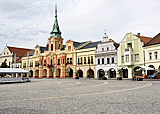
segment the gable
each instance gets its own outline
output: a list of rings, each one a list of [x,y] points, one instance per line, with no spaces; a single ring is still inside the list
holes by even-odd
[[[13,55],[12,54],[10,50],[9,50],[7,46],[6,45],[2,52],[1,56]]]

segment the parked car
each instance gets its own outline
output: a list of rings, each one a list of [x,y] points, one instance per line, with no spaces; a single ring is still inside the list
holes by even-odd
[[[149,79],[158,79],[160,75],[160,72],[154,74],[149,76]]]

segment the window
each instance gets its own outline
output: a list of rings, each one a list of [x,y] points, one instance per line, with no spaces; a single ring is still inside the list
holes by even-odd
[[[107,47],[107,52],[109,49],[109,47]]]
[[[93,64],[93,56],[91,56],[91,64]]]
[[[149,56],[150,60],[152,60],[152,53],[150,51]]]
[[[53,51],[53,44],[51,44],[51,51]]]
[[[98,59],[98,64],[100,64],[100,59]]]
[[[5,51],[4,54],[5,56]]]
[[[44,66],[46,66],[46,60],[44,60]]]
[[[81,64],[83,64],[83,61],[81,56]]]
[[[41,66],[42,64],[42,59],[41,61]]]
[[[124,56],[126,57],[126,62],[129,62],[129,55]]]
[[[84,57],[84,64],[86,64],[86,57]]]
[[[80,58],[78,58],[78,64],[81,63],[79,62]]]
[[[65,63],[65,59],[63,57],[63,65]]]
[[[7,54],[8,56],[8,51]]]
[[[67,58],[67,64],[69,64],[69,58]]]
[[[50,65],[53,66],[53,63],[51,58],[50,63]]]
[[[155,59],[158,59],[158,54],[159,53],[155,52]]]
[[[68,46],[68,50],[71,50],[71,46]]]
[[[39,61],[35,61],[35,66],[39,66]]]
[[[90,57],[88,57],[88,64],[90,64]]]
[[[107,64],[110,64],[110,58],[107,58]]]
[[[102,51],[104,51],[104,48],[102,48]]]
[[[102,64],[104,64],[104,58],[102,58]]]
[[[72,58],[70,58],[70,64],[72,64]]]
[[[139,60],[139,54],[135,54],[135,61],[138,62]]]
[[[7,59],[4,60],[7,61]]]
[[[114,57],[112,57],[112,65],[114,62]]]
[[[122,63],[124,63],[124,56],[122,56]]]
[[[60,59],[58,59],[58,64],[56,65],[60,65]]]

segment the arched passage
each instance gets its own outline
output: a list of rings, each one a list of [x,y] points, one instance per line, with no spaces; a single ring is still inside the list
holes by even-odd
[[[123,78],[128,78],[128,69],[127,68],[123,68]]]
[[[53,73],[51,68],[49,71],[49,78],[53,78]]]
[[[139,76],[142,75],[142,70],[139,70],[142,68],[139,66],[138,66],[134,67],[133,71],[134,69],[134,74],[135,76]]]
[[[81,70],[76,71],[78,72],[78,76],[82,78],[83,78],[83,71]]]
[[[100,79],[104,77],[105,75],[105,73],[103,69],[99,69],[97,72],[98,78]]]
[[[69,73],[69,77],[73,77],[73,70],[74,69],[70,68]]]
[[[114,68],[110,68],[112,69],[109,69],[109,77],[112,78],[116,78],[116,70]]]
[[[35,78],[38,78],[39,76],[39,70],[35,70]]]
[[[61,71],[59,67],[56,71],[56,77],[59,78],[60,78],[60,75]]]
[[[43,71],[43,78],[46,78],[47,76],[47,70],[45,68]]]
[[[147,75],[153,75],[155,71],[155,69],[154,71],[155,67],[152,65],[147,66],[154,69],[149,70],[147,70]]]
[[[33,77],[33,70],[30,70],[30,72],[29,77]]]
[[[87,72],[87,77],[90,76],[90,78],[94,78],[94,71],[91,69],[90,68]]]

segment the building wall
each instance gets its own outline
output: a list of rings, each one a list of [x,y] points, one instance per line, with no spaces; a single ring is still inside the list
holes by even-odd
[[[133,76],[133,69],[138,66],[142,67],[143,65],[144,67],[144,53],[141,40],[131,33],[127,33],[124,38],[120,43],[120,45],[117,52],[118,62],[118,66],[120,70],[121,68],[126,69],[127,67],[128,71],[128,78],[132,78]],[[135,61],[135,54],[139,54],[139,61]],[[129,62],[126,61],[126,55],[129,55]],[[127,51],[126,50],[130,47],[129,44],[132,44],[132,48]],[[122,56],[124,56],[124,62],[122,62]],[[132,58],[133,55],[133,60]]]
[[[155,44],[157,45],[153,45],[144,47],[145,53],[145,66],[146,66],[149,67],[147,66],[153,65],[155,68],[156,69],[160,72],[160,44]],[[152,53],[152,59],[150,59],[150,57],[149,53]],[[157,53],[157,58],[156,60],[155,53],[156,51]]]

